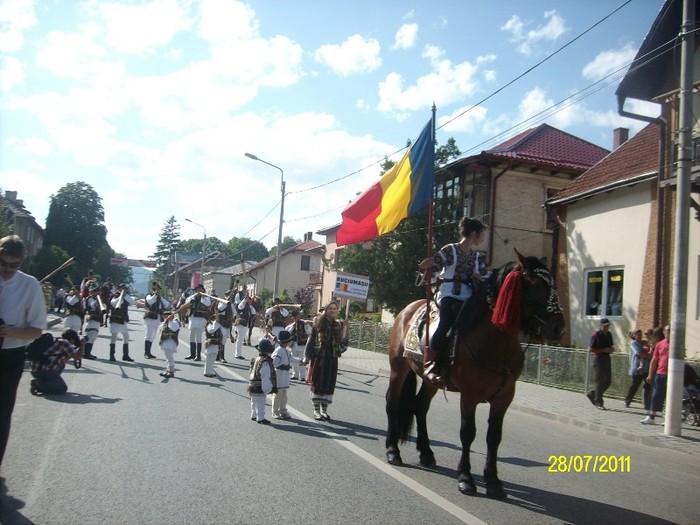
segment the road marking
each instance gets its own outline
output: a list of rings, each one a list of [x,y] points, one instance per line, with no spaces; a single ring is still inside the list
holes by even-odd
[[[470,525],[487,525],[487,523],[417,482],[394,467],[378,459],[350,441],[345,437],[334,432],[321,425],[317,425],[316,421],[288,405],[288,410],[294,414],[297,418],[315,426],[316,430],[325,435],[371,465],[394,479],[440,508],[446,511],[464,523]],[[217,369],[226,373],[234,378],[247,381],[244,377],[234,372],[230,368],[217,365]]]

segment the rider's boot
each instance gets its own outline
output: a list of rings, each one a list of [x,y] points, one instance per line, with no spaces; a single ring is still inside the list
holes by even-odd
[[[424,347],[423,379],[441,388],[444,384],[439,371],[439,366],[437,362],[440,355],[438,351],[428,346]]]

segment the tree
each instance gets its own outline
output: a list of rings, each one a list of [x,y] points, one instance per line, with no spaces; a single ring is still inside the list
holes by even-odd
[[[206,238],[206,252],[208,257],[215,252],[219,252],[225,256],[229,254],[227,245],[217,238],[216,236]],[[203,247],[204,239],[187,239],[180,242],[181,250],[192,253],[201,253]]]
[[[259,262],[268,257],[269,253],[268,249],[259,241],[255,241],[245,237],[232,237],[227,244],[227,252],[235,259],[241,259]]]
[[[450,137],[447,142],[446,145],[437,147],[434,158],[436,166],[443,166],[448,163],[448,162],[457,158],[461,155],[461,152],[457,146],[454,138]]]
[[[113,265],[111,263],[111,258],[127,258],[124,254],[115,252],[107,242],[101,249],[94,266],[94,270],[99,282],[103,282],[109,279],[116,285],[120,283],[131,284],[133,281],[133,275],[130,267]]]
[[[301,241],[294,238],[290,236],[285,236],[282,241],[280,247],[282,254],[286,250],[301,243]],[[276,256],[277,252],[277,247],[275,244],[269,251],[269,256]]]
[[[44,245],[32,259],[27,271],[38,279],[41,279],[48,275],[71,258],[66,251],[55,245]],[[67,284],[63,274],[70,272],[68,271],[72,269],[70,265],[66,269],[55,273],[48,281],[58,287],[64,286]]]
[[[57,193],[50,197],[50,204],[46,224],[44,244],[48,246],[54,245],[60,247],[76,259],[74,272],[82,277],[92,268],[102,248],[106,243],[107,230],[104,224],[104,210],[99,196],[89,184],[82,182],[70,183],[59,189]]]
[[[176,251],[181,249],[181,244],[179,232],[180,227],[174,216],[171,216],[164,225],[161,231],[155,253],[149,257],[156,262],[156,270],[154,273],[154,279],[162,283],[166,281],[169,274],[174,271],[174,262],[173,258]]]

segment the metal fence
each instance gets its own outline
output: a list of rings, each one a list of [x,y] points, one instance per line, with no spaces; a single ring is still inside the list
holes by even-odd
[[[524,345],[525,361],[520,380],[584,393],[593,388],[594,383],[593,362],[592,355],[585,349],[580,349],[540,345]],[[379,323],[351,321],[349,329],[349,344],[353,347],[388,354],[391,325]],[[611,354],[612,383],[605,396],[623,398],[626,394],[632,379],[628,374],[629,360],[627,348],[621,351],[618,346],[617,351]],[[688,361],[695,368],[700,371],[700,362]],[[641,387],[636,395],[639,400],[641,394]]]

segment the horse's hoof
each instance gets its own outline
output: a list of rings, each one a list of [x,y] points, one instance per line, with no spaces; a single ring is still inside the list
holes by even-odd
[[[424,454],[420,454],[419,459],[419,464],[423,467],[432,467],[436,465],[437,464],[433,453],[426,453]]]
[[[392,465],[400,466],[403,465],[402,459],[399,452],[397,451],[388,451],[386,454],[387,462]]]
[[[500,481],[486,482],[486,497],[493,499],[503,499],[507,498],[507,494],[504,489]]]
[[[477,494],[477,488],[475,483],[473,479],[466,479],[464,480],[459,480],[458,485],[459,491],[463,494],[469,495],[473,495]]]

